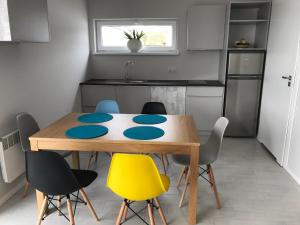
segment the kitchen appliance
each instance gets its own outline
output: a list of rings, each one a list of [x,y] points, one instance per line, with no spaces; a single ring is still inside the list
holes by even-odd
[[[257,133],[259,114],[263,76],[265,56],[265,52],[261,52],[255,51],[256,52],[238,51],[230,51],[228,55],[228,60],[226,82],[226,91],[224,109],[224,115],[228,118],[230,122],[226,131],[225,135],[233,137],[256,137]]]

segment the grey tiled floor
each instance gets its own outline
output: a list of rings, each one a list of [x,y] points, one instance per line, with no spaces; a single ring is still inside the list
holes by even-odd
[[[208,225],[300,225],[300,188],[285,171],[285,170],[278,166],[269,153],[265,151],[257,141],[253,139],[225,139],[224,147],[217,162],[213,166],[223,206],[220,210],[216,209],[213,195],[208,184],[199,179],[199,197],[198,218],[199,224]],[[85,225],[99,224],[108,225],[113,224],[117,215],[121,201],[121,199],[116,196],[105,187],[107,170],[108,170],[110,159],[105,154],[101,154],[100,162],[95,167],[99,173],[99,177],[86,191],[98,213],[101,218],[101,222],[96,222],[90,215],[89,211],[81,204],[75,218],[76,224]],[[20,199],[20,193],[15,196],[0,208],[0,225],[30,225],[35,224],[36,213],[35,204],[35,196],[32,190],[30,194],[26,199]],[[171,225],[182,225],[189,224],[186,222],[187,208],[186,200],[183,208],[179,209],[177,206],[178,202],[178,191],[174,186],[179,173],[180,167],[171,163],[168,173],[172,181],[172,185],[168,193],[160,197],[167,219]],[[66,220],[53,212],[42,224],[47,225],[61,225],[68,224]],[[127,222],[127,224],[143,224],[135,218]],[[157,224],[162,224],[158,217],[156,217]],[[147,213],[141,214],[147,219]],[[141,203],[136,207],[142,207]]]

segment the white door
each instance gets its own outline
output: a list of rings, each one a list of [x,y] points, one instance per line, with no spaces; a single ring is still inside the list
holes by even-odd
[[[290,76],[295,77],[295,65],[297,54],[300,20],[300,13],[299,15],[300,4],[300,0],[272,0],[272,13],[270,30],[266,63],[264,85],[263,90],[261,112],[258,140],[266,146],[276,158],[279,164],[283,165],[284,154],[286,146],[286,141],[288,129],[288,124],[291,107],[291,92],[292,88],[288,86],[288,80],[281,78],[284,76]]]
[[[300,40],[299,42],[299,46],[297,62],[297,67],[296,71],[297,75],[297,79],[295,79],[295,87],[292,95],[295,100],[291,112],[292,115],[290,129],[291,131],[288,136],[287,141],[287,142],[291,144],[288,145],[285,160],[285,165],[284,165],[287,170],[300,185],[300,137],[299,139],[300,131],[300,94],[299,90],[300,81],[299,77],[300,69]]]

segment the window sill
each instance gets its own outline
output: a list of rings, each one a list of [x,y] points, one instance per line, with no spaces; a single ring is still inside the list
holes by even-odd
[[[125,52],[118,51],[120,52],[114,51],[102,51],[94,52],[93,55],[125,55],[142,56],[147,56],[151,55],[156,56],[154,55],[161,56],[168,56],[172,55],[174,56],[179,55],[179,51],[177,50],[173,50],[175,51],[158,52],[142,52],[142,51],[137,53]]]

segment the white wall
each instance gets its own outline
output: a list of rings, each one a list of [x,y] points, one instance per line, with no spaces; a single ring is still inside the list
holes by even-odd
[[[178,18],[178,40],[180,56],[105,56],[95,55],[91,56],[91,70],[90,77],[97,78],[123,78],[122,74],[124,74],[123,69],[124,64],[128,59],[132,59],[136,61],[131,77],[145,79],[218,79],[219,71],[219,59],[220,53],[217,51],[198,51],[190,52],[186,51],[186,18],[187,8],[194,3],[203,1],[183,0],[97,0],[88,0],[89,6],[89,19],[91,43],[91,48],[93,48],[93,26],[92,19],[98,18]],[[177,73],[168,73],[168,67],[177,67]],[[207,0],[204,2],[211,2],[216,0]],[[217,2],[226,2],[226,0],[220,0]]]
[[[0,43],[0,136],[15,129],[16,129],[15,116],[18,112],[25,111],[32,113],[42,127],[46,126],[53,121],[70,112],[80,110],[79,86],[79,82],[85,79],[88,64],[89,50],[87,11],[85,0],[49,0],[48,3],[51,34],[51,41],[48,43],[23,43],[19,44],[5,43]],[[9,185],[3,183],[1,176],[0,178],[0,199],[11,189],[18,183],[16,182]]]

